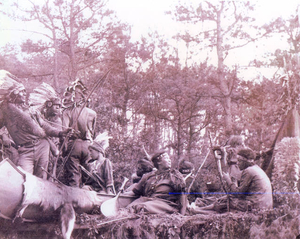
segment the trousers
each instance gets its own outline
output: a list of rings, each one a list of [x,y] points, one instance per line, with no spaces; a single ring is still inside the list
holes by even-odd
[[[19,148],[18,150],[19,156],[17,164],[19,166],[24,170],[38,177],[45,179],[47,179],[47,174],[46,172],[48,168],[49,157],[50,151],[50,147],[49,142],[45,139],[39,139],[20,147]]]
[[[66,171],[68,183],[69,186],[76,187],[82,187],[82,171],[80,167],[81,164],[81,166],[85,166],[88,161],[89,157],[89,153],[88,146],[90,145],[90,141],[88,140],[76,139],[70,142],[68,147],[67,154],[68,159],[67,157],[65,168],[66,166]]]

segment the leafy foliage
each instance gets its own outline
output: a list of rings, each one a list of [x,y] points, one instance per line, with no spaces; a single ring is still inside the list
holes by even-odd
[[[299,196],[299,185],[300,170],[299,172],[300,164],[299,154],[300,148],[300,143],[298,138],[284,138],[280,143],[276,144],[274,155],[275,158],[274,163],[274,168],[272,174],[272,183],[274,194],[274,203],[281,205],[286,204],[293,208],[298,209],[300,197]]]
[[[297,210],[292,210],[286,205],[277,208],[273,210],[257,211],[250,213],[228,213],[213,215],[205,215],[183,216],[177,214],[167,215],[163,214],[159,215],[148,215],[144,214],[134,215],[121,213],[121,215],[116,218],[107,219],[102,216],[94,215],[81,214],[77,216],[75,229],[71,235],[75,238],[89,238],[93,239],[98,238],[154,238],[230,238],[247,238],[296,238],[300,233],[299,223],[300,218]],[[56,224],[49,225],[38,230],[29,230],[37,225],[33,223],[27,224],[27,228],[25,231],[20,227],[14,230],[6,230],[12,227],[11,222],[1,219],[0,234],[1,238],[24,238],[33,237],[54,238],[60,235],[60,231]]]

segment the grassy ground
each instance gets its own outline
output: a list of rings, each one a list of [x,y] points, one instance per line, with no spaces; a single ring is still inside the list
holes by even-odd
[[[297,209],[292,210],[286,205],[271,210],[242,213],[230,213],[207,215],[203,215],[183,216],[179,214],[163,215],[130,214],[126,212],[120,213],[119,217],[107,219],[100,215],[91,215],[83,214],[77,215],[76,225],[72,235],[75,238],[175,238],[265,238],[269,239],[278,238],[293,238],[300,237],[300,215]],[[1,220],[0,233],[0,238],[60,238],[59,222],[39,223],[24,223],[18,222],[12,223],[6,220]]]

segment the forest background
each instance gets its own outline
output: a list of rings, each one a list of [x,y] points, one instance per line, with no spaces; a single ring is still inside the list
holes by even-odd
[[[138,159],[144,157],[143,146],[150,155],[158,149],[165,148],[171,155],[175,168],[182,158],[193,162],[196,168],[201,164],[212,145],[224,145],[229,135],[238,134],[244,136],[247,145],[258,152],[267,150],[271,145],[288,111],[298,106],[299,84],[300,19],[297,7],[287,18],[280,16],[266,22],[256,18],[254,1],[211,1],[175,2],[165,15],[176,24],[177,32],[170,38],[154,30],[138,39],[132,37],[132,26],[120,20],[115,12],[110,9],[107,0],[28,0],[24,1],[9,1],[0,3],[0,16],[26,24],[20,26],[19,33],[31,33],[30,37],[18,43],[12,42],[0,48],[0,69],[8,70],[22,80],[29,93],[43,82],[50,83],[62,97],[65,88],[74,80],[81,79],[88,88],[92,89],[99,79],[108,69],[112,69],[107,78],[99,88],[92,94],[90,107],[96,111],[98,115],[96,133],[107,131],[111,137],[107,156],[114,163],[115,177],[130,176]],[[268,48],[269,44],[284,43],[278,45],[278,49],[267,52],[259,59],[253,54],[249,54],[249,46]],[[2,24],[0,31],[3,37],[9,30]],[[246,62],[236,57],[239,53],[245,54]],[[204,168],[208,168],[213,160],[212,154]],[[36,26],[33,30],[23,26],[27,25]]]

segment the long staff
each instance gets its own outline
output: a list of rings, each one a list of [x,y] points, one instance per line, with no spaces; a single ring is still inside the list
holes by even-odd
[[[221,164],[221,151],[222,153],[221,147],[213,147],[212,144],[211,136],[209,133],[210,138],[210,142],[216,161],[218,172],[222,187],[226,195],[227,199],[227,210],[229,213],[230,209],[230,198],[226,188],[225,185],[223,177],[223,172]],[[224,152],[224,156],[223,154],[224,162],[227,156],[227,154],[226,149],[222,151]]]
[[[200,171],[207,159],[210,153],[210,150],[208,150],[208,151],[205,158],[200,166],[197,171],[190,185],[189,185],[187,193],[189,194],[192,186],[194,183]]]
[[[85,173],[98,184],[101,188],[105,190],[107,188],[105,187],[104,186],[96,175],[90,172],[81,165],[79,164],[78,166],[81,168],[84,173]]]
[[[92,89],[86,98],[86,99],[81,107],[79,112],[71,127],[72,130],[74,130],[74,128],[78,121],[80,115],[84,108],[86,107],[87,101],[95,90],[99,87],[101,83],[103,83],[112,68],[110,68],[97,82]],[[53,177],[56,177],[56,173],[57,165],[58,157],[55,157],[54,161],[53,170]],[[69,139],[69,135],[67,135],[64,140],[60,148],[58,156],[59,155],[60,155],[65,144]],[[68,154],[68,155],[64,161],[63,164],[63,166],[68,159],[70,154]],[[58,172],[58,177],[59,175],[62,170],[62,168],[60,172]],[[72,146],[72,148],[71,151],[73,148]]]
[[[118,216],[117,215],[119,210],[119,206],[118,199],[120,195],[120,194],[123,190],[125,185],[129,179],[125,177],[121,187],[119,190],[118,194],[113,198],[106,201],[101,204],[101,213],[106,217]]]

